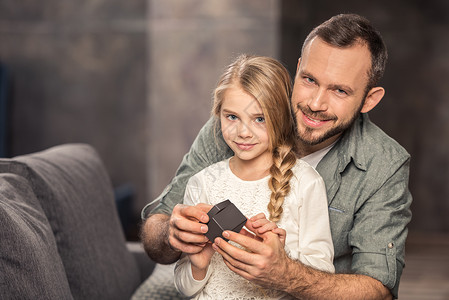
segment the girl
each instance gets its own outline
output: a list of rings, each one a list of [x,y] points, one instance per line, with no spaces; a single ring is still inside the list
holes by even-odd
[[[291,81],[286,69],[273,58],[242,55],[228,67],[222,76],[214,93],[214,104],[212,112],[221,127],[223,138],[235,154],[231,158],[215,164],[203,170],[191,178],[187,185],[184,200],[184,204],[195,205],[202,202],[214,205],[226,199],[230,200],[247,216],[256,216],[247,221],[247,227],[258,234],[255,228],[264,225],[273,228],[272,232],[278,234],[288,254],[306,264],[325,271],[334,272],[333,261],[333,247],[329,224],[326,193],[323,180],[313,168],[302,160],[297,160],[295,154],[295,130],[289,98],[291,93]],[[274,290],[266,290],[253,284],[229,270],[218,253],[214,252],[209,242],[200,253],[182,257],[178,262],[175,269],[175,286],[183,295],[197,299],[286,299],[290,296]],[[266,214],[275,225],[264,219]]]

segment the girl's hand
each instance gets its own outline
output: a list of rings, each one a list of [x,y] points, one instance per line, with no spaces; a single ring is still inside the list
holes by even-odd
[[[286,231],[283,229],[278,227],[276,223],[269,220],[266,217],[263,213],[260,213],[255,216],[251,217],[247,222],[245,226],[257,235],[261,235],[265,233],[266,232],[270,231],[278,235],[281,242],[284,247],[285,245],[286,235]]]
[[[199,253],[193,254],[188,255],[191,263],[193,277],[197,280],[201,280],[205,278],[210,262],[212,257],[215,252],[210,242],[208,242]]]

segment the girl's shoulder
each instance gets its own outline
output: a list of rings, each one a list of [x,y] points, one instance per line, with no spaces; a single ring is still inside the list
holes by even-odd
[[[197,174],[201,174],[203,175],[211,172],[215,173],[219,173],[229,169],[229,162],[230,158],[228,158],[213,164],[209,166],[197,173]]]
[[[309,181],[322,180],[321,175],[317,172],[315,168],[313,168],[310,164],[305,161],[301,159],[297,159],[295,166],[292,169],[294,176],[295,177],[299,180],[305,180]]]
[[[205,168],[194,175],[192,176],[190,180],[202,180],[200,181],[211,179],[215,179],[225,175],[229,168],[229,158],[226,159],[221,161],[213,164]]]

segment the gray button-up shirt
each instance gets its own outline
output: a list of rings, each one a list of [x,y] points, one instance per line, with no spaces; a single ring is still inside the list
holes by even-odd
[[[316,168],[323,178],[326,185],[329,208],[330,223],[335,253],[334,264],[337,273],[350,273],[363,274],[381,281],[397,297],[398,287],[404,264],[405,241],[407,234],[407,226],[411,219],[410,207],[412,199],[408,186],[410,155],[396,142],[370,121],[367,114],[361,114],[352,127],[346,131],[332,149],[325,155]],[[150,213],[159,213],[170,214],[175,205],[182,202],[186,184],[189,178],[207,166],[231,156],[232,152],[227,146],[219,132],[215,132],[214,122],[211,118],[201,130],[190,150],[184,157],[176,175],[160,196],[155,201],[159,204],[150,212],[148,204],[142,211],[143,219]]]

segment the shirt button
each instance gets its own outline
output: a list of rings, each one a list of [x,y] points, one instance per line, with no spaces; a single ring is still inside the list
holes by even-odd
[[[391,249],[395,246],[394,245],[392,242],[388,244],[388,248]]]

